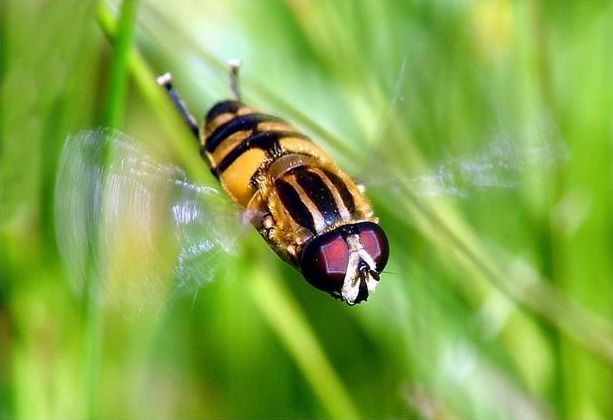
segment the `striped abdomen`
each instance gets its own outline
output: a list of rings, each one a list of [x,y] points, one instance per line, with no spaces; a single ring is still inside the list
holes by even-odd
[[[336,175],[328,170],[311,166],[302,166],[289,171],[273,183],[281,204],[291,217],[294,223],[314,234],[325,231],[329,226],[350,221],[356,219],[356,205],[353,196],[344,182]]]
[[[258,113],[237,101],[225,101],[217,104],[206,114],[203,143],[203,154],[216,177],[220,179],[221,183],[235,201],[246,208],[257,189],[253,182],[256,172],[261,171],[276,158],[292,150],[298,150],[303,153],[315,155],[324,153],[306,137],[289,124],[276,117]]]
[[[344,174],[328,157],[325,152],[290,124],[276,117],[259,113],[236,101],[224,101],[215,105],[206,116],[203,141],[203,154],[212,170],[230,196],[243,207],[257,216],[252,219],[254,224],[278,254],[296,266],[304,244],[317,235],[338,226],[358,221],[373,220],[370,204],[351,179]]]

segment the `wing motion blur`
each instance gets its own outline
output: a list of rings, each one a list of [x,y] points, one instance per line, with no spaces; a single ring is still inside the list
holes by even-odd
[[[231,226],[240,227],[238,219],[231,222],[227,219],[238,218],[237,214],[215,188],[195,185],[189,181],[184,171],[174,165],[161,162],[144,151],[143,145],[133,138],[120,132],[108,129],[86,130],[68,138],[61,155],[56,186],[56,225],[58,241],[70,278],[78,292],[140,307],[158,304],[181,292],[192,294],[213,278],[226,258],[234,250],[237,231],[229,231]]]
[[[564,165],[569,158],[568,152],[562,143],[555,140],[543,141],[538,144],[526,146],[516,141],[511,137],[500,136],[489,141],[476,152],[455,157],[438,164],[431,172],[412,178],[410,183],[412,191],[419,196],[448,196],[468,197],[473,196],[482,191],[487,190],[512,189],[519,185],[523,177],[530,173],[543,176],[558,166]]]

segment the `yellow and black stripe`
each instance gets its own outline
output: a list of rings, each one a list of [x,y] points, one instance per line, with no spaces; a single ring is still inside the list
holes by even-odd
[[[277,117],[260,113],[235,100],[219,102],[207,113],[201,140],[203,157],[207,160],[212,171],[232,198],[246,209],[262,215],[259,222],[253,221],[262,234],[283,258],[297,264],[302,246],[314,236],[339,226],[363,220],[372,220],[372,211],[370,205],[353,181],[340,170],[328,157],[325,152],[290,124]],[[268,218],[268,223],[264,224],[264,218]]]
[[[330,226],[347,223],[356,218],[356,208],[353,196],[345,184],[335,175],[329,171],[318,168],[313,168],[304,166],[288,172],[284,177],[275,181],[275,187],[280,201],[295,223],[307,229],[313,234],[317,234],[326,230]]]
[[[231,100],[218,103],[206,115],[202,141],[202,153],[207,160],[214,175],[219,178],[223,186],[238,203],[246,207],[256,190],[253,181],[254,176],[277,158],[288,153],[296,153],[314,156],[323,154],[322,150],[312,143],[310,139],[301,133],[294,127],[277,117],[256,112],[238,101]]]

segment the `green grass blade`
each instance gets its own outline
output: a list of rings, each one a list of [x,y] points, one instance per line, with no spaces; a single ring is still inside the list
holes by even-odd
[[[102,335],[104,327],[104,319],[102,311],[99,292],[101,283],[105,281],[104,274],[93,268],[97,250],[94,245],[89,258],[91,270],[87,280],[85,295],[84,322],[84,381],[86,388],[86,409],[88,418],[99,418],[99,403],[101,372],[101,357]],[[118,127],[125,110],[127,79],[127,61],[134,30],[137,6],[136,0],[124,0],[121,5],[121,9],[117,31],[117,41],[111,57],[110,78],[107,102],[104,111],[103,125],[111,127]],[[94,240],[92,244],[99,243]]]
[[[108,97],[105,109],[104,116],[103,125],[110,127],[118,127],[122,116],[125,110],[125,106],[127,79],[127,67],[128,55],[132,41],[134,30],[134,25],[136,20],[137,0],[124,0],[121,4],[121,9],[118,21],[117,34],[112,52],[110,74]]]
[[[337,418],[359,418],[357,410],[347,390],[336,373],[325,354],[313,331],[298,304],[287,290],[276,279],[259,270],[250,281],[249,287],[256,303],[271,327],[279,337],[299,367],[304,377],[310,384],[313,390],[330,416]]]

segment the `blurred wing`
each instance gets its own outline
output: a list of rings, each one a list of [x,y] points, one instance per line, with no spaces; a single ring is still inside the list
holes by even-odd
[[[488,191],[509,190],[519,186],[527,178],[536,179],[546,177],[569,161],[570,155],[564,143],[556,133],[544,128],[544,134],[534,135],[530,142],[508,133],[498,132],[481,140],[476,150],[448,158],[425,170],[413,170],[412,165],[387,154],[373,152],[365,168],[378,167],[377,171],[364,172],[356,178],[361,182],[365,182],[369,187],[389,189],[393,192],[410,191],[411,195],[418,197],[443,197],[448,196],[464,198],[470,198]],[[418,166],[424,168],[423,159]]]
[[[234,248],[239,221],[238,214],[214,188],[195,185],[189,182],[185,173],[174,165],[161,163],[143,151],[143,146],[134,139],[117,131],[102,129],[85,131],[68,138],[61,155],[56,186],[56,227],[59,246],[75,288],[84,294],[135,306],[138,310],[167,300],[178,292],[194,293],[201,286],[212,279]]]
[[[565,164],[569,158],[568,152],[562,142],[554,140],[545,141],[527,147],[509,136],[500,135],[488,141],[482,149],[473,154],[469,154],[450,159],[436,166],[434,170],[427,174],[414,177],[409,182],[411,190],[418,196],[441,196],[446,195],[468,197],[480,191],[490,189],[507,189],[516,187],[524,177],[530,174],[541,177],[554,170],[557,166]]]

